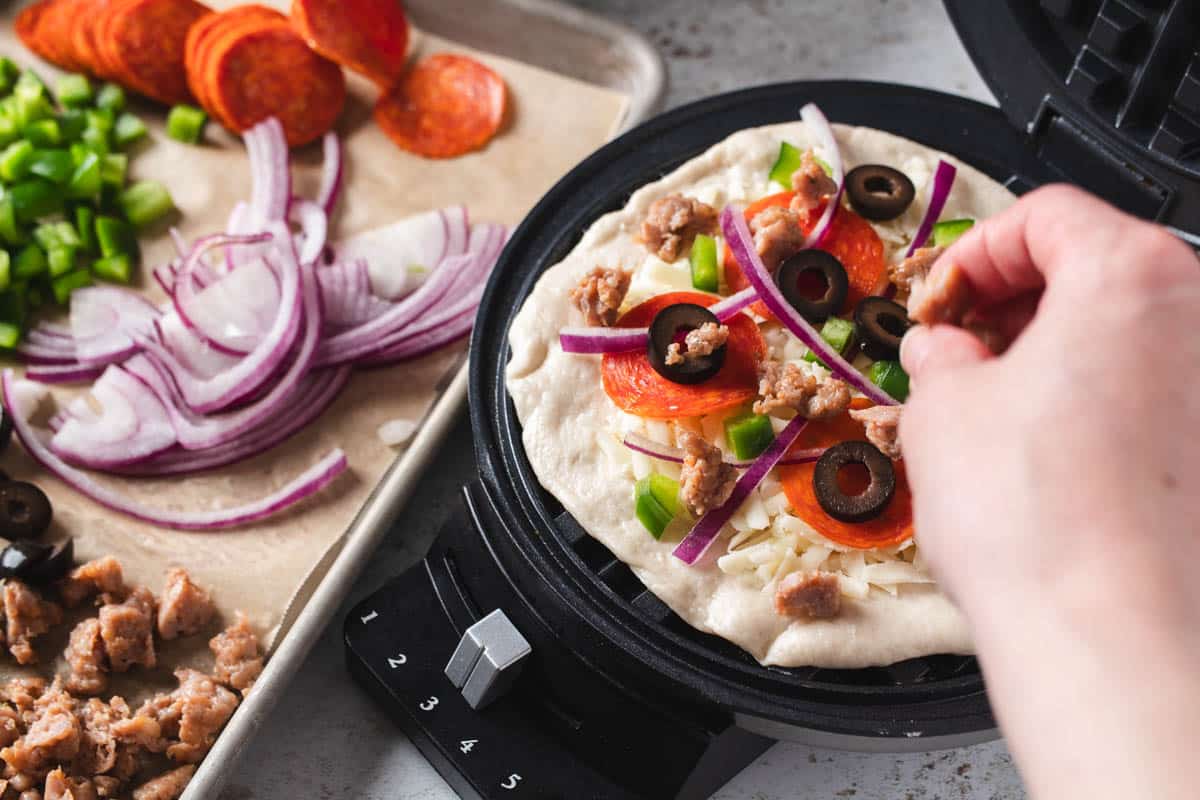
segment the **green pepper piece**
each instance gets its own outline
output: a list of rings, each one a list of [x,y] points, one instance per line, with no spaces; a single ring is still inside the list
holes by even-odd
[[[92,271],[95,276],[106,281],[124,284],[130,283],[132,278],[133,262],[132,258],[127,254],[123,254],[95,260],[92,264]]]
[[[0,237],[7,245],[14,246],[24,244],[27,239],[17,220],[14,204],[8,196],[0,201]]]
[[[117,112],[106,108],[97,108],[87,111],[88,126],[106,133],[111,133],[114,129]]]
[[[77,247],[82,244],[74,227],[71,223],[64,221],[41,224],[34,231],[35,242],[45,251],[57,246],[66,246]]]
[[[113,83],[105,83],[97,93],[95,103],[97,107],[114,113],[118,113],[124,110],[126,102],[126,98],[124,90],[121,86]]]
[[[35,244],[29,244],[17,253],[12,270],[14,276],[18,278],[31,278],[44,274],[48,268],[48,264],[45,253]]]
[[[39,178],[33,178],[17,184],[12,187],[9,194],[12,200],[18,220],[28,222],[60,212],[64,209],[64,199],[61,189],[50,182]]]
[[[933,245],[937,247],[947,247],[952,244],[968,230],[974,226],[976,220],[964,218],[935,223],[933,227],[932,234]]]
[[[787,142],[782,142],[778,157],[769,174],[770,180],[789,190],[792,188],[791,179],[796,170],[800,169],[803,152],[798,148]]]
[[[756,458],[771,445],[775,438],[775,433],[770,418],[765,415],[748,413],[727,419],[724,424],[726,437],[736,457],[741,460],[750,460]]]
[[[20,74],[20,69],[17,64],[7,57],[0,57],[0,93],[8,93],[13,87]]]
[[[27,69],[22,71],[15,81],[13,88],[13,93],[19,97],[45,97],[46,93],[46,86],[40,77],[32,70]]]
[[[7,290],[11,282],[11,257],[8,251],[0,250],[0,291]]]
[[[70,152],[65,149],[44,149],[35,151],[29,169],[30,173],[43,177],[57,184],[64,184],[70,181],[75,171],[75,165]]]
[[[820,333],[823,340],[836,350],[839,354],[844,355],[849,351],[854,342],[856,330],[853,322],[835,317],[830,317],[824,324]],[[804,360],[813,363],[819,363],[827,367],[810,349],[803,355]]]
[[[61,77],[56,83],[55,94],[60,104],[67,107],[80,107],[88,105],[92,101],[93,95],[92,87],[87,76],[82,74],[72,74]]]
[[[719,290],[719,270],[717,256],[716,240],[711,236],[700,234],[695,237],[690,256],[692,283],[697,290],[715,293]]]
[[[132,113],[124,112],[117,117],[113,130],[114,140],[118,147],[125,147],[145,137],[148,133],[148,129],[141,119]]]
[[[172,198],[165,186],[155,181],[143,181],[132,185],[121,194],[119,202],[126,216],[135,227],[144,227],[161,219],[176,209]]]
[[[68,185],[68,193],[74,198],[90,198],[98,194],[102,185],[102,157],[89,151],[74,169]]]
[[[35,148],[31,142],[23,140],[15,143],[6,148],[0,156],[0,180],[9,183],[23,179],[29,175],[29,171],[35,152]]]
[[[21,340],[22,332],[20,327],[11,323],[0,322],[0,347],[11,349],[15,348]]]
[[[23,129],[35,122],[54,118],[54,109],[48,99],[43,96],[30,96],[14,95],[13,120]]]
[[[95,223],[95,212],[90,206],[80,205],[75,210],[75,229],[80,241],[80,246],[83,251],[90,254],[96,252],[97,246],[94,227]]]
[[[128,156],[121,154],[109,154],[103,156],[101,162],[101,177],[102,183],[120,189],[124,187],[128,168]]]
[[[100,155],[107,155],[111,149],[109,134],[102,130],[92,127],[86,127],[80,137],[81,143],[94,152]]]
[[[86,113],[79,109],[68,109],[58,116],[58,120],[63,142],[76,142],[81,138],[87,126],[87,120]]]
[[[91,273],[84,269],[80,269],[55,278],[51,282],[51,286],[56,302],[61,305],[66,305],[72,292],[76,289],[91,285],[92,281]]]
[[[71,271],[75,267],[78,247],[68,245],[59,245],[48,250],[47,258],[49,273],[52,278],[57,277]]]
[[[679,512],[678,492],[680,488],[678,482],[657,473],[652,473],[636,483],[634,495],[635,515],[655,539],[661,539],[666,528]]]
[[[23,130],[24,137],[34,145],[41,148],[56,147],[63,143],[62,129],[56,119],[43,119],[28,123]]]
[[[208,116],[202,109],[188,105],[178,105],[171,109],[167,122],[167,130],[168,136],[179,141],[190,144],[195,144],[200,141]]]
[[[106,216],[101,216],[96,219],[95,230],[100,251],[102,256],[107,257],[136,253],[137,244],[135,232],[129,224],[117,218]]]
[[[873,362],[868,372],[868,378],[877,386],[899,402],[904,403],[909,395],[910,385],[909,377],[898,361],[884,361]]]
[[[20,138],[20,129],[16,122],[12,117],[5,115],[0,115],[0,147],[7,147]]]

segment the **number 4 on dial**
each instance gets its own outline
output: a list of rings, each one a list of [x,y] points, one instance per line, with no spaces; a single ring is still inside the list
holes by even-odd
[[[474,748],[478,741],[477,739],[465,739],[460,742],[460,751],[464,754],[469,754]]]

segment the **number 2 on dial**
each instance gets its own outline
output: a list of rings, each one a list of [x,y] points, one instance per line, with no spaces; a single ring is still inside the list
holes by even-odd
[[[436,696],[432,696],[418,705],[422,711],[428,712],[431,711],[436,707],[437,707],[440,701]]]

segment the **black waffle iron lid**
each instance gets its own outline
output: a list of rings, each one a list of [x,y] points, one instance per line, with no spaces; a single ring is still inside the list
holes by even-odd
[[[1053,171],[1133,213],[1167,224],[1195,245],[1200,241],[1200,2],[1184,0],[945,0],[945,4],[966,48],[1009,119],[1028,135],[1028,144]]]

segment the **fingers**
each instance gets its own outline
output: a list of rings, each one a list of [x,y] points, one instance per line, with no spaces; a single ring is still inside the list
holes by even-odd
[[[931,327],[922,326],[911,329],[902,341],[900,357],[903,368],[916,383],[922,376],[946,369],[983,362],[994,356],[980,339],[963,329],[947,325],[936,325]]]
[[[1147,225],[1079,189],[1064,185],[1053,185],[1034,191],[1000,214],[981,223],[952,245],[933,268],[934,275],[952,263],[961,267],[969,280],[977,303],[988,306],[1040,291],[1062,271],[1074,264],[1098,264],[1109,260],[1127,238],[1144,230]]]

